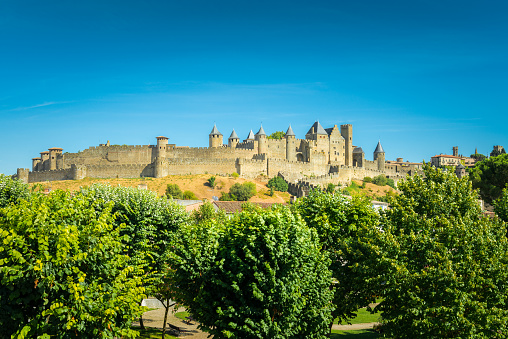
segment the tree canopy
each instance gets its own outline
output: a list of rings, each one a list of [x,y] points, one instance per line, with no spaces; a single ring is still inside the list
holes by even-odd
[[[326,255],[320,252],[317,234],[286,208],[279,207],[269,211],[257,210],[245,211],[237,215],[225,226],[216,223],[188,228],[179,238],[183,241],[176,248],[175,282],[178,297],[207,331],[216,338],[303,338],[325,338],[329,330],[332,292],[329,288],[331,276]]]
[[[506,301],[508,270],[506,228],[498,221],[483,217],[477,199],[477,195],[467,178],[458,179],[453,173],[428,166],[424,167],[425,179],[419,176],[410,177],[397,186],[403,192],[392,201],[391,208],[383,216],[381,222],[384,234],[379,246],[386,262],[391,264],[383,279],[381,293],[383,300],[378,307],[383,313],[383,330],[386,336],[392,338],[423,337],[455,338],[486,337],[507,337],[508,309]]]
[[[269,139],[275,139],[280,140],[284,138],[285,136],[285,132],[281,131],[278,131],[274,132],[267,137]]]
[[[136,274],[123,250],[119,228],[115,227],[110,205],[105,206],[99,213],[82,194],[73,197],[68,193],[56,191],[47,196],[35,195],[28,201],[23,200],[0,210],[0,230],[2,242],[0,246],[0,300],[2,312],[0,312],[0,333],[2,337],[53,337],[63,338],[72,336],[93,338],[134,337],[136,332],[130,329],[130,324],[142,312],[137,300],[144,295],[140,276]]]
[[[481,195],[484,200],[490,203],[499,198],[503,189],[508,185],[508,154],[504,154],[486,159],[476,164],[474,168],[470,170],[470,175],[474,189],[479,189]]]
[[[288,185],[286,181],[282,178],[278,176],[276,177],[274,177],[269,180],[267,186],[268,188],[272,188],[273,186],[273,189],[282,192],[287,192],[288,188]]]

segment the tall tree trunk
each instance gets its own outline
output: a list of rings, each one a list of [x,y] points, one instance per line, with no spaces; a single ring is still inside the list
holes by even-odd
[[[165,306],[163,302],[163,304],[165,308],[164,320],[163,324],[162,333],[162,339],[166,338],[165,337],[165,333],[166,329],[167,318],[169,307],[169,300],[167,300]]]

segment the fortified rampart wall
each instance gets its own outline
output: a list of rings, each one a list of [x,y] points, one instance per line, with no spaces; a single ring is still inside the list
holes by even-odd
[[[64,162],[64,166],[68,168],[71,164],[84,165],[105,165],[117,163],[118,164],[144,164],[151,163],[153,160],[154,146],[148,145],[134,145],[128,146],[113,145],[109,146],[103,146],[91,147],[81,152],[75,153],[63,153]]]
[[[178,159],[168,159],[165,161],[163,166],[167,166],[167,171],[168,175],[200,174],[207,173],[221,175],[228,175],[238,171],[236,164],[236,159],[207,159],[205,160],[197,158],[180,158]]]
[[[86,165],[87,173],[87,177],[96,178],[126,178],[149,177],[153,177],[153,165],[149,163],[143,164],[123,164],[101,165]]]
[[[250,149],[233,149],[228,147],[214,148],[202,147],[204,148],[176,148],[169,151],[166,156],[169,159],[180,159],[184,158],[197,159],[213,159],[231,159],[235,160],[237,158],[252,158],[252,156],[258,152]]]

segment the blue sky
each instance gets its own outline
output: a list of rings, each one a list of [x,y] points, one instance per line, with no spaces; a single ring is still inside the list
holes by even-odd
[[[177,145],[206,146],[214,122],[226,140],[233,128],[243,140],[252,128],[256,133],[261,123],[267,133],[286,129],[290,123],[298,137],[302,138],[312,123],[318,119],[325,128],[346,123],[353,124],[353,143],[362,147],[370,160],[379,139],[389,160],[399,157],[412,161],[429,160],[434,154],[451,153],[452,146],[459,146],[459,153],[470,155],[477,148],[480,153],[487,154],[498,144],[508,147],[508,19],[508,1],[366,1],[125,1],[42,1],[0,0],[0,144],[4,153],[0,161],[0,173],[13,174],[17,167],[31,168],[31,159],[51,147],[62,147],[65,151],[74,152],[109,141],[113,144],[154,144],[158,135],[166,136]]]

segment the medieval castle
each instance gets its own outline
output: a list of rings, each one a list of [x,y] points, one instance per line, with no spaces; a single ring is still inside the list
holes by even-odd
[[[225,144],[223,137],[215,125],[209,135],[209,146],[194,148],[168,144],[168,137],[158,136],[156,145],[147,145],[125,146],[104,144],[76,153],[64,153],[62,148],[51,148],[47,151],[41,152],[40,157],[32,158],[32,170],[19,168],[15,177],[28,183],[58,180],[74,180],[86,177],[103,178],[163,177],[168,175],[187,174],[212,174],[227,175],[235,172],[244,177],[251,178],[263,175],[270,177],[281,175],[289,182],[302,182],[324,184],[328,182],[345,183],[368,176],[372,177],[382,174],[397,180],[413,173],[421,169],[421,163],[404,163],[400,157],[395,161],[385,161],[385,153],[379,141],[374,151],[373,161],[366,160],[364,150],[360,147],[353,146],[353,127],[349,124],[324,129],[319,122],[315,122],[310,128],[304,139],[297,139],[290,125],[282,140],[268,138],[262,126],[256,134],[251,131],[245,140],[241,142],[234,129]]]

